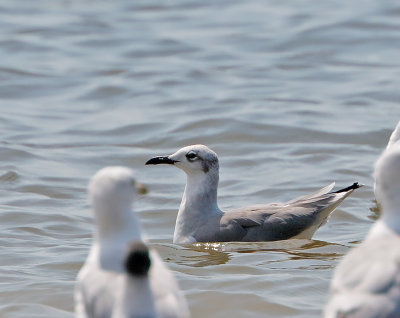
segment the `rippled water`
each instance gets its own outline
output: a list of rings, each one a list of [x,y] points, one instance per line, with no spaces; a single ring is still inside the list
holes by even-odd
[[[91,243],[92,219],[86,200],[86,183],[95,170],[107,165],[126,165],[136,169],[138,180],[148,185],[150,193],[140,198],[135,207],[150,239],[177,276],[190,304],[193,317],[319,317],[325,301],[332,271],[342,255],[363,238],[371,225],[374,207],[371,174],[374,161],[384,147],[391,130],[400,118],[400,62],[400,5],[395,1],[322,1],[215,1],[208,3],[187,0],[155,1],[67,1],[2,0],[0,6],[0,98],[0,317],[72,317],[74,279],[86,256]],[[182,171],[168,167],[144,167],[144,162],[152,156],[169,154],[186,144],[205,143],[219,154],[221,170],[219,204],[224,209],[272,201],[284,201],[335,181],[340,188],[357,181],[367,185],[347,199],[310,241],[182,246],[172,244],[173,228],[185,181]]]

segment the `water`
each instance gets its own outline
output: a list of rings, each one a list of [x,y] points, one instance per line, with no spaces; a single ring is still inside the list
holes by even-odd
[[[278,1],[215,1],[208,3],[187,0],[155,1],[67,1],[22,1],[2,0],[0,6],[0,234],[0,317],[73,317],[73,293],[74,279],[86,256],[91,243],[92,217],[86,201],[86,183],[95,170],[107,165],[125,165],[137,170],[137,179],[148,186],[149,194],[140,198],[135,207],[151,242],[175,273],[188,299],[193,317],[320,317],[333,269],[342,256],[364,237],[373,222],[372,168],[400,116],[399,94],[400,6],[396,1],[299,1],[295,3]],[[224,209],[265,202],[287,200],[335,181],[340,188],[358,181],[366,185],[342,204],[311,241],[183,246],[172,244],[173,228],[185,181],[184,173],[171,167],[145,167],[144,162],[153,156],[169,154],[186,144],[205,143],[219,154],[221,167],[219,205]]]

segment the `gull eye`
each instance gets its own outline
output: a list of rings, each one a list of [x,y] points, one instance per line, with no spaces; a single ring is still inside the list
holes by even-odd
[[[192,151],[191,151],[186,154],[186,158],[190,161],[194,161],[197,157],[196,153]]]

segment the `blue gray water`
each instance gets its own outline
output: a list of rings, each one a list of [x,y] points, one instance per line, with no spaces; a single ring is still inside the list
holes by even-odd
[[[186,0],[155,1],[1,0],[0,9],[0,317],[73,317],[73,293],[74,279],[86,256],[91,243],[92,217],[86,201],[86,183],[95,170],[107,165],[125,165],[137,170],[137,179],[149,187],[148,195],[140,197],[135,207],[150,240],[176,275],[188,299],[193,317],[319,317],[325,302],[333,269],[342,256],[365,236],[373,221],[372,168],[400,116],[400,6],[397,1],[319,1],[302,0],[294,2],[245,0],[231,1],[217,0],[210,3]],[[145,167],[144,162],[152,156],[169,154],[186,144],[204,143],[219,153],[221,170],[219,204],[224,209],[265,202],[287,200],[335,181],[340,188],[358,181],[366,185],[342,204],[311,241],[185,246],[172,245],[173,228],[185,181],[183,173],[171,167]]]

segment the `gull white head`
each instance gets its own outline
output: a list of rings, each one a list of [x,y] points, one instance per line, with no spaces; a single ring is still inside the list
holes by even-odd
[[[376,181],[376,194],[383,207],[383,218],[387,220],[394,218],[398,219],[400,224],[400,144],[396,144],[384,151],[380,158],[376,161],[374,174]]]
[[[173,154],[168,156],[162,156],[153,158],[147,161],[146,165],[166,164],[170,164],[175,166],[183,170],[186,174],[190,175],[199,174],[218,174],[219,168],[219,164],[217,154],[212,150],[206,146],[198,144],[200,145],[193,145],[182,148]]]
[[[393,131],[390,137],[387,145],[386,150],[392,147],[393,145],[398,144],[400,143],[400,120],[397,125]],[[379,194],[378,194],[376,189],[378,181],[377,178],[376,174],[375,173],[375,177],[374,190],[375,196],[377,201],[380,202]]]
[[[133,171],[129,168],[115,166],[104,168],[97,172],[92,178],[89,184],[88,190],[89,196],[89,200],[92,205],[96,221],[99,234],[101,235],[117,233],[127,227],[136,223],[131,208],[137,192],[137,185],[135,180]]]
[[[388,149],[392,146],[400,141],[400,121],[399,121],[396,127],[392,133],[390,137],[389,141],[387,145],[387,149]]]
[[[219,177],[219,165],[218,158],[215,152],[203,145],[193,145],[182,148],[171,155],[152,158],[146,162],[146,165],[155,164],[168,164],[173,165],[183,170],[187,176],[187,180],[176,222],[174,234],[174,242],[189,243],[193,241],[191,234],[196,228],[198,223],[204,223],[205,220],[212,215],[222,215],[223,213],[219,208],[217,202],[217,192]]]
[[[110,206],[114,207],[123,206],[130,206],[135,198],[136,181],[132,170],[128,169],[129,168],[114,166],[116,167],[106,167],[97,172],[92,178],[90,182],[88,191],[89,195],[89,199],[94,208],[105,206]]]

